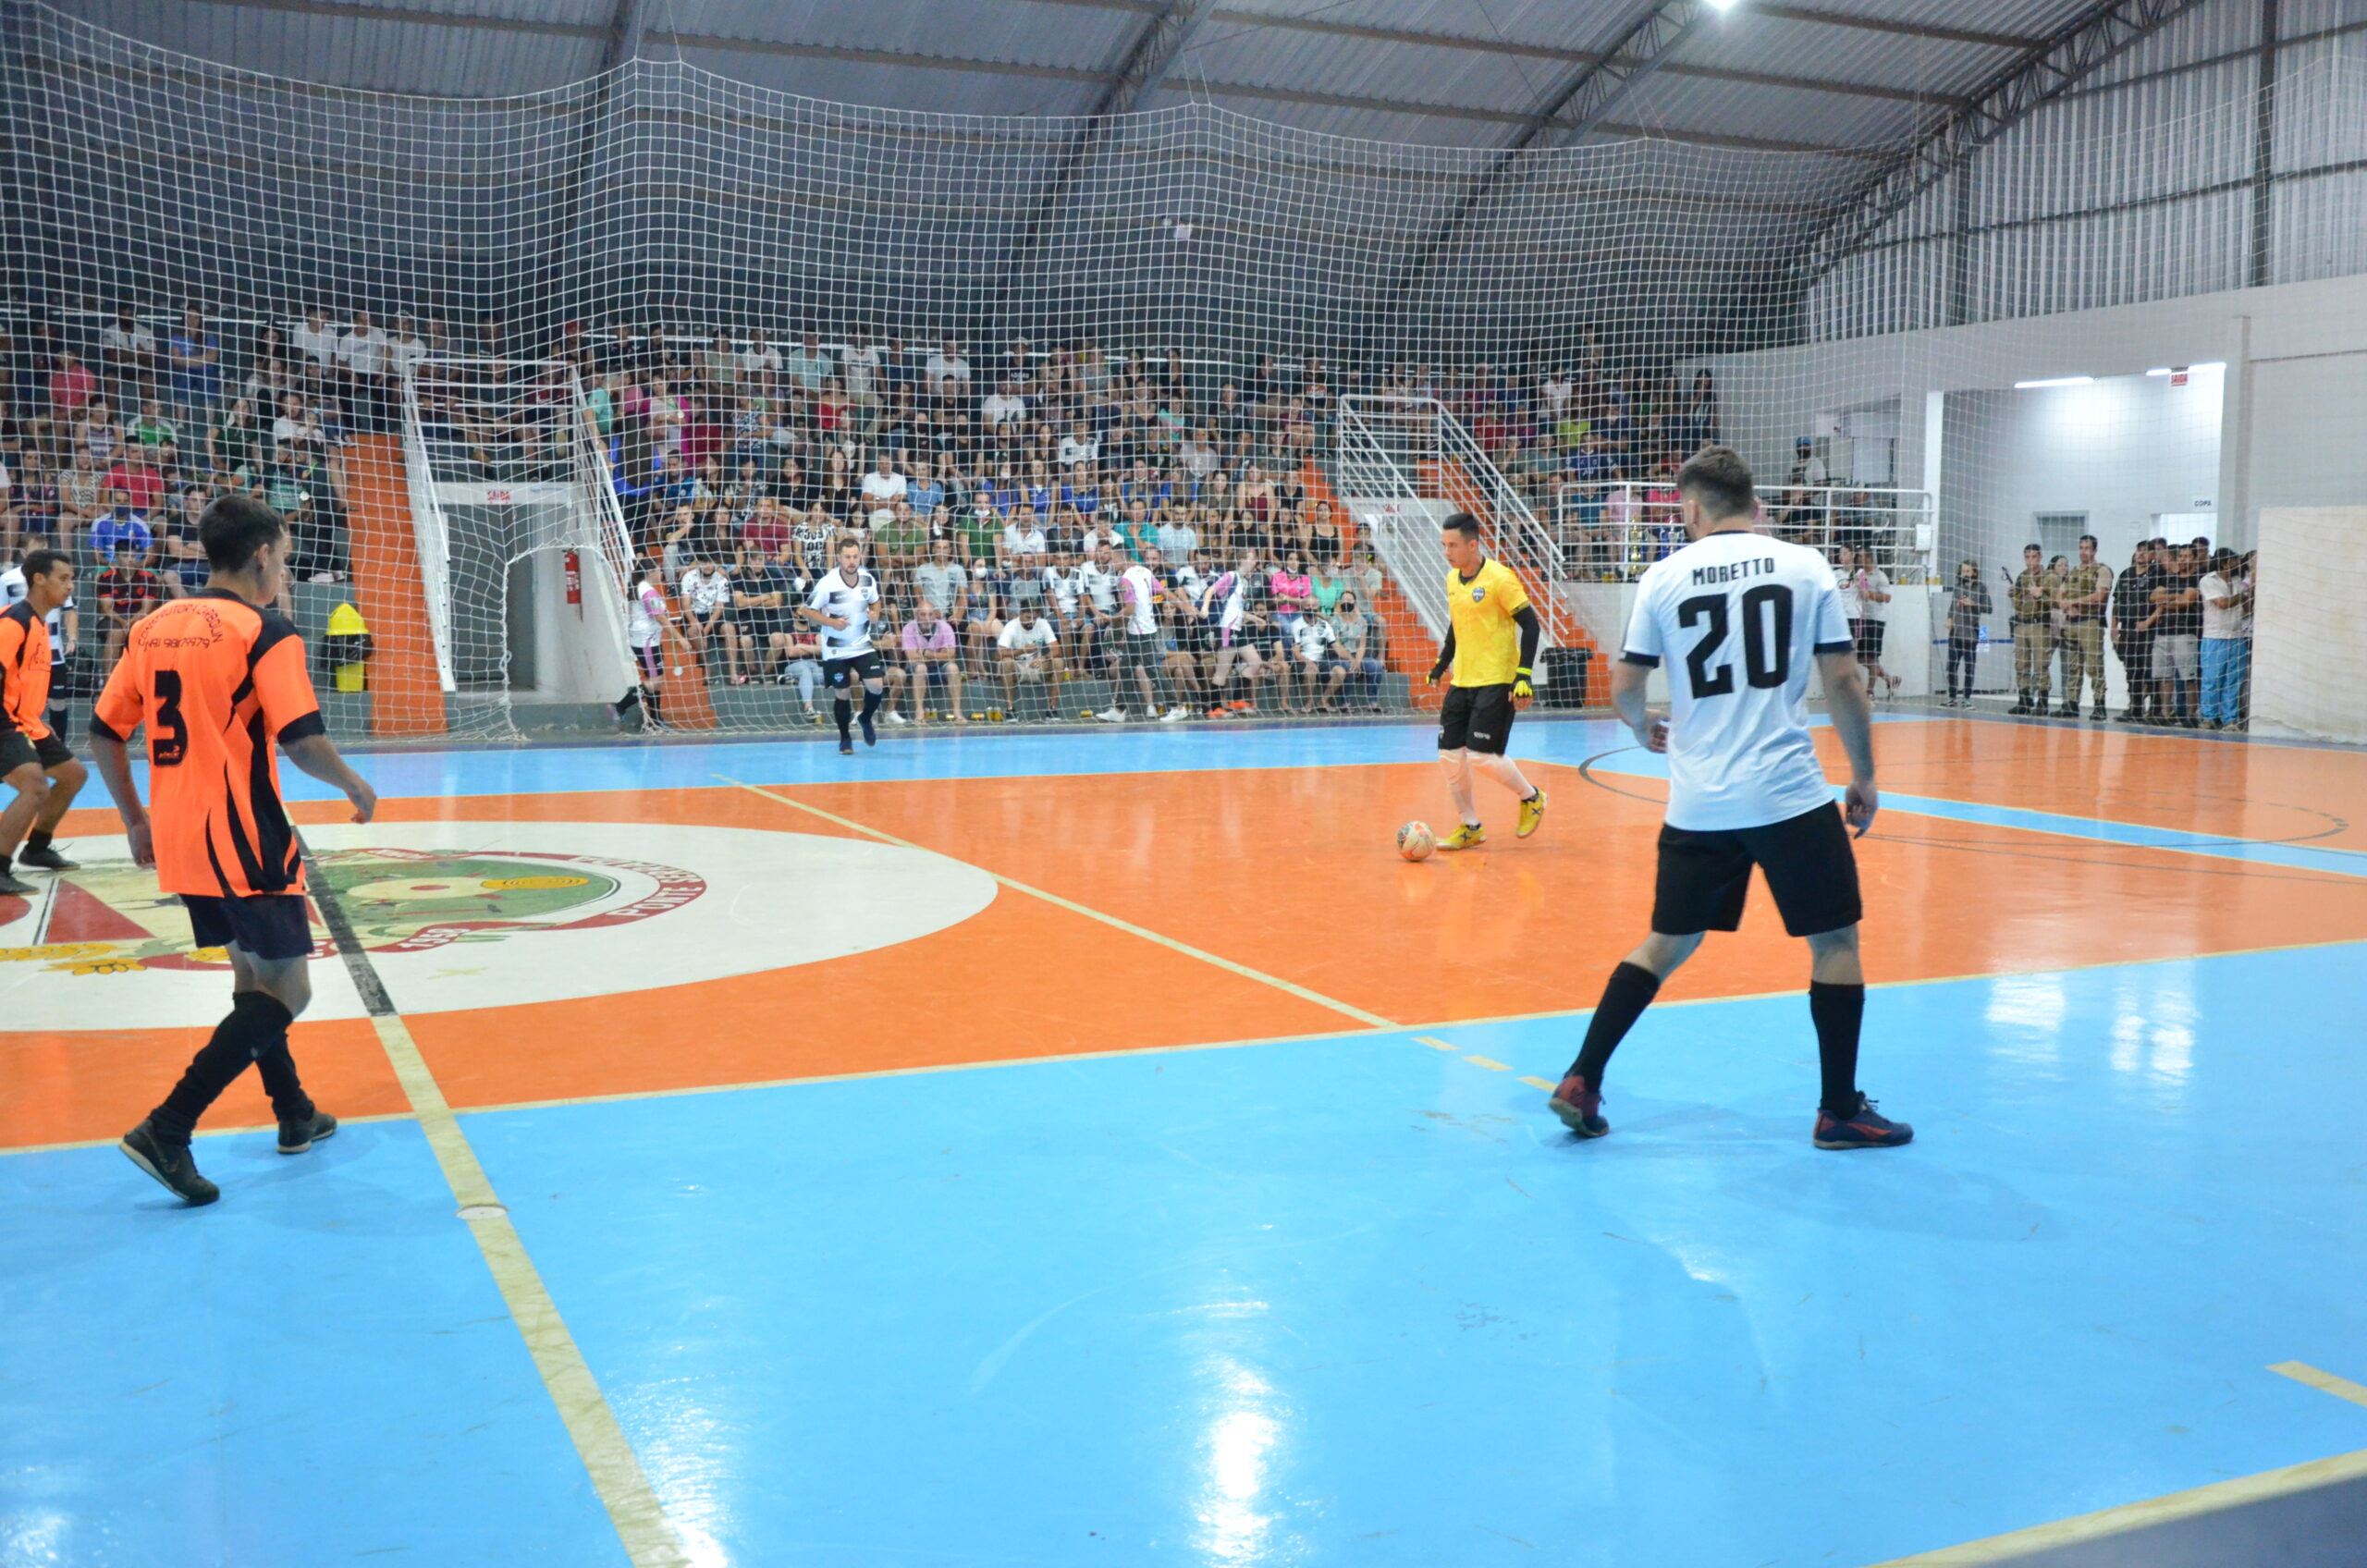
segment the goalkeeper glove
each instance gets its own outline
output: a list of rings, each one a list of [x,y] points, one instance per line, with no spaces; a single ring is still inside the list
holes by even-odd
[[[1533,699],[1534,690],[1530,680],[1531,672],[1528,668],[1519,668],[1516,672],[1512,692],[1515,701]]]

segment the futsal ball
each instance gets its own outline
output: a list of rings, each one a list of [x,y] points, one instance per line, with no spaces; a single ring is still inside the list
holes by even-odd
[[[1419,862],[1429,857],[1434,850],[1435,842],[1431,830],[1425,822],[1414,821],[1404,825],[1398,830],[1396,840],[1398,851],[1404,859],[1412,862]]]

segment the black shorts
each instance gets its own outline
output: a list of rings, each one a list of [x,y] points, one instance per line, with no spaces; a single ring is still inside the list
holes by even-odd
[[[37,764],[44,774],[51,774],[74,757],[72,751],[54,731],[37,740],[26,736],[21,730],[11,729],[0,732],[0,779],[29,763]]]
[[[1789,936],[1806,937],[1846,928],[1862,920],[1862,903],[1853,850],[1838,805],[1825,804],[1790,819],[1764,826],[1725,831],[1693,831],[1664,826],[1660,838],[1652,931],[1666,936],[1688,936],[1711,930],[1734,931],[1739,927],[1754,864],[1762,870]]]
[[[270,962],[309,957],[314,949],[305,896],[291,894],[232,897],[181,894],[180,899],[189,913],[197,948],[238,947],[250,955]]]
[[[1121,641],[1118,660],[1120,669],[1156,669],[1161,664],[1164,651],[1158,632],[1139,633],[1128,629]]]
[[[1856,623],[1854,639],[1858,657],[1862,661],[1878,661],[1883,649],[1887,623],[1883,620],[1869,619]]]
[[[1453,686],[1447,692],[1441,711],[1439,749],[1442,751],[1464,749],[1485,754],[1504,754],[1515,711],[1512,699],[1512,683],[1471,687]]]
[[[840,658],[827,658],[822,661],[826,684],[832,690],[847,690],[857,680],[866,681],[884,679],[883,664],[877,651],[873,650]]]

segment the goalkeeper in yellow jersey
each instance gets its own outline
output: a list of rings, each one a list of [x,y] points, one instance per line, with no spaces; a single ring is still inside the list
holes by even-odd
[[[1433,683],[1452,678],[1441,713],[1439,755],[1460,819],[1455,831],[1439,840],[1441,850],[1465,850],[1485,841],[1471,782],[1474,767],[1515,794],[1520,802],[1517,836],[1527,838],[1540,826],[1547,801],[1504,754],[1515,713],[1532,701],[1531,673],[1541,635],[1541,623],[1518,576],[1486,553],[1478,519],[1460,511],[1442,522],[1442,544],[1449,565],[1446,583],[1451,615],[1448,635],[1429,676]]]

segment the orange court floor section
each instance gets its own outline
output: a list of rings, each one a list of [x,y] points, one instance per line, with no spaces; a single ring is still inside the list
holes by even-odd
[[[1395,825],[1440,802],[1430,765],[781,786],[773,791],[1408,1027],[1591,1007],[1604,974],[1647,929],[1661,805],[1659,781],[1529,762],[1553,800],[1544,829],[1527,841],[1511,837],[1507,797],[1481,797],[1500,833],[1480,850],[1408,865],[1389,851]],[[853,957],[681,986],[648,986],[602,998],[409,1016],[410,1028],[452,1104],[464,1108],[1362,1029],[1366,1020],[1007,886],[980,915],[931,936]],[[1858,849],[1868,907],[1865,962],[1877,985],[2367,938],[2367,880],[1914,815],[1892,809]],[[0,1145],[113,1137],[153,1103],[205,1035],[193,1029],[0,1035]],[[652,821],[830,835],[853,831],[747,789],[388,800],[386,819]],[[1739,935],[1715,937],[1667,987],[1670,1000],[1782,992],[1805,985],[1805,960],[1759,888]],[[344,1115],[400,1110],[403,1103],[365,1023],[300,1023],[299,1058],[319,1097]],[[1887,729],[1895,790],[1941,792],[1912,777],[1947,763],[1950,740]],[[259,1095],[243,1084],[219,1124],[266,1122]],[[2150,741],[2138,736],[2114,787],[2136,799]],[[814,1005],[826,990],[856,1027],[816,1029]],[[2195,767],[2189,754],[2160,759],[2161,792]],[[338,820],[339,805],[297,805],[299,821]],[[2289,754],[2251,759],[2253,768],[2309,770]],[[1996,728],[2023,746],[2046,746],[2039,732]],[[80,813],[68,831],[105,831],[96,814]],[[2079,779],[2062,778],[2063,810],[2075,811]]]

